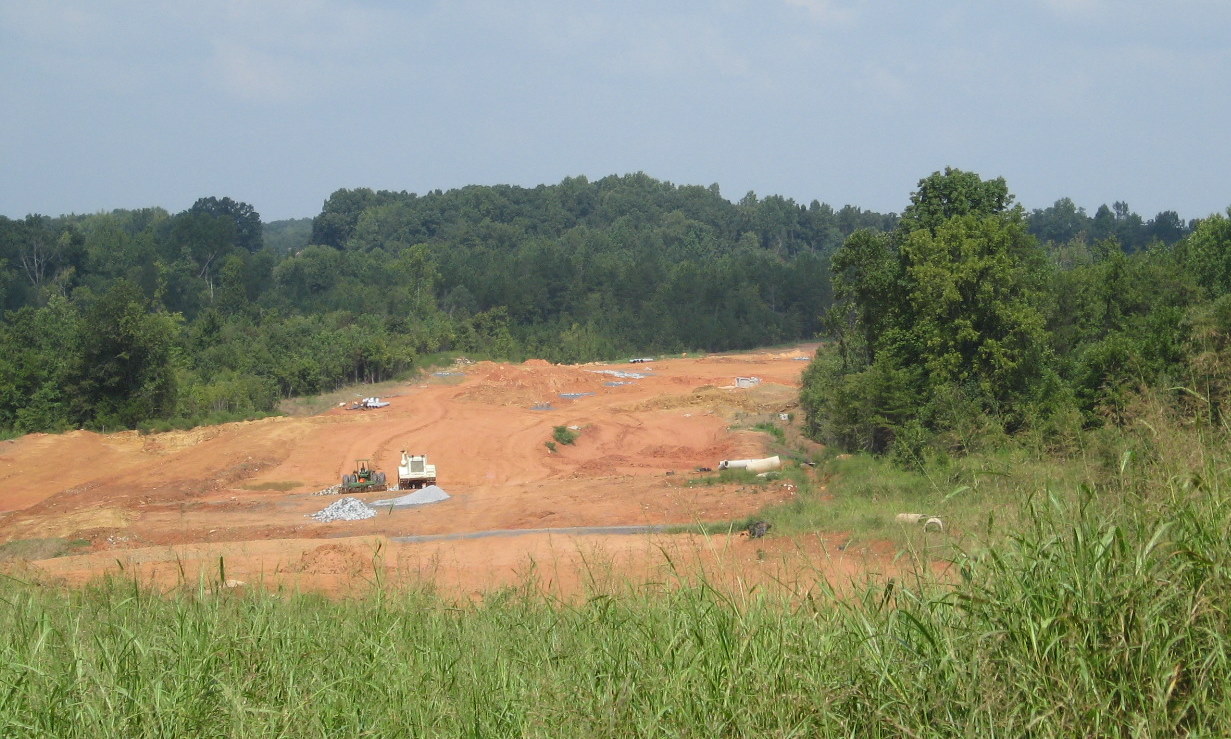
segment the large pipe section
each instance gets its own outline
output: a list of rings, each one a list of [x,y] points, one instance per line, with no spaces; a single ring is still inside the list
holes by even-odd
[[[779,456],[774,456],[769,458],[757,459],[727,460],[720,461],[717,469],[746,469],[756,474],[767,472],[780,469],[782,465]]]

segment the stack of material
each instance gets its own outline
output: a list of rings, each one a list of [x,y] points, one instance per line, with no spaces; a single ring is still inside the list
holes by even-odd
[[[377,501],[370,505],[377,507],[405,507],[421,505],[443,501],[450,497],[444,490],[434,484],[395,498]]]
[[[351,521],[367,519],[377,515],[375,510],[369,507],[359,500],[352,497],[344,497],[334,502],[324,509],[310,516],[321,523],[328,523],[338,521]]]

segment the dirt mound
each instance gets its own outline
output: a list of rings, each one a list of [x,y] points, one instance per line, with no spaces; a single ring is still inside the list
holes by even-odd
[[[303,553],[297,567],[291,570],[299,573],[318,575],[347,575],[354,576],[373,569],[373,557],[362,554],[352,547],[338,544],[327,544]]]
[[[469,377],[478,382],[470,383],[456,397],[462,400],[498,405],[511,405],[528,407],[538,404],[549,403],[558,405],[572,399],[564,396],[599,392],[604,386],[604,377],[577,367],[553,365],[541,360],[531,360],[520,365],[510,365],[482,362],[468,370]]]
[[[142,450],[149,453],[164,454],[192,447],[218,437],[223,431],[222,427],[216,426],[208,426],[180,431],[172,431],[155,434],[144,435],[140,436]]]
[[[697,387],[685,395],[664,395],[623,407],[625,411],[632,413],[643,413],[653,411],[687,409],[710,409],[728,416],[737,412],[754,413],[776,412],[793,404],[797,393],[790,388],[765,384],[745,389],[708,386]]]

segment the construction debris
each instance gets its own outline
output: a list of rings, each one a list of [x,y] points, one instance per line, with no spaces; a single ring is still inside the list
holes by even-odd
[[[899,523],[906,525],[917,525],[922,524],[924,531],[931,532],[944,532],[944,523],[939,517],[916,513],[900,513],[895,515],[895,520]]]
[[[344,497],[331,504],[324,509],[309,516],[319,522],[326,523],[340,521],[352,521],[368,519],[377,515],[376,511],[354,497]]]
[[[748,537],[753,539],[764,537],[772,527],[772,524],[764,521],[756,521],[748,525],[745,530]]]

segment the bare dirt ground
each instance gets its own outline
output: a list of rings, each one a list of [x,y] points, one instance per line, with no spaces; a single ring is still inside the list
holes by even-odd
[[[119,570],[161,587],[218,578],[339,593],[382,582],[431,581],[443,591],[466,596],[527,582],[565,594],[618,582],[651,583],[698,575],[743,588],[775,582],[788,584],[821,576],[840,582],[892,567],[886,546],[839,552],[840,535],[755,540],[666,533],[583,535],[555,532],[409,543],[395,540],[404,536],[577,527],[683,524],[741,518],[796,494],[789,484],[689,486],[697,467],[716,467],[720,459],[763,456],[769,437],[746,427],[796,408],[800,376],[814,347],[793,350],[660,360],[644,364],[557,366],[545,362],[460,364],[453,373],[398,387],[386,408],[356,412],[337,408],[315,416],[277,418],[158,434],[73,432],[59,435],[36,434],[0,444],[0,542],[63,540],[81,553],[29,561],[29,568],[71,584]],[[414,508],[384,511],[369,520],[321,524],[308,517],[338,499],[315,494],[353,470],[356,458],[368,458],[393,478],[401,449],[430,455],[450,500]],[[548,450],[554,426],[580,427],[577,443]],[[744,389],[732,387],[737,376],[759,376],[761,384]],[[392,496],[385,491],[354,496],[370,502]],[[645,373],[640,379],[620,378],[609,371]]]

